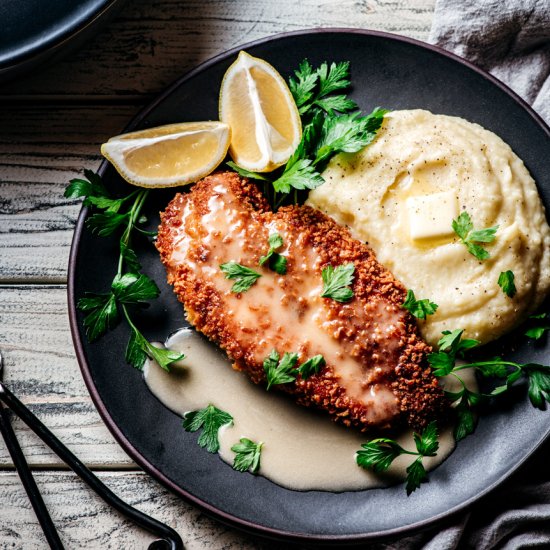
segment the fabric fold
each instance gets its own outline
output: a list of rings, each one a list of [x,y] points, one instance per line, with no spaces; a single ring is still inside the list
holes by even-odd
[[[505,83],[533,107],[547,123],[550,123],[550,0],[437,0],[429,41],[461,56],[487,71]]]

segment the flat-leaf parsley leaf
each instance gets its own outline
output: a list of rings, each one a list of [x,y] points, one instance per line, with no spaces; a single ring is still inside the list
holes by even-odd
[[[478,230],[474,230],[473,223],[469,214],[464,210],[456,219],[452,221],[452,228],[466,247],[469,253],[480,260],[487,260],[490,256],[489,252],[478,243],[490,243],[494,241],[498,225],[488,228]]]
[[[550,325],[547,318],[547,313],[543,312],[543,313],[529,316],[529,328],[523,333],[528,337],[536,340],[540,339],[546,332],[550,330]]]
[[[259,265],[262,266],[267,262],[270,269],[281,275],[286,274],[287,268],[287,259],[275,251],[283,246],[283,240],[279,233],[273,233],[269,235],[268,242],[270,247],[267,254],[261,257],[259,261]]]
[[[353,282],[355,267],[353,263],[339,265],[335,268],[330,265],[322,269],[323,291],[321,297],[331,298],[339,302],[348,302],[354,295],[353,290],[349,287]]]
[[[232,446],[231,450],[236,453],[234,459],[233,468],[238,471],[242,472],[249,471],[254,474],[259,470],[260,466],[261,450],[262,450],[263,442],[258,443],[246,438],[241,438],[239,443]]]
[[[289,87],[299,110],[300,115],[311,115],[320,109],[330,113],[334,111],[345,112],[357,109],[356,103],[342,94],[330,95],[336,92],[340,92],[350,87],[349,72],[349,62],[331,63],[330,67],[325,61],[318,69],[314,70],[307,60],[303,60],[295,74],[295,78],[291,77],[289,81]]]
[[[504,271],[506,272],[501,272],[498,279],[498,284],[506,295],[511,298],[514,297],[517,291],[514,281],[515,277],[513,272],[510,270]]]
[[[433,420],[420,435],[416,431],[413,435],[415,441],[416,451],[407,450],[394,440],[386,438],[378,438],[362,445],[362,449],[357,452],[356,461],[359,466],[380,473],[386,471],[397,457],[405,454],[418,457],[407,467],[406,490],[408,496],[419,487],[422,482],[428,477],[423,464],[423,458],[436,456],[439,446],[437,424]]]
[[[295,381],[296,377],[296,371],[295,366],[298,360],[298,353],[285,353],[279,362],[280,356],[277,350],[273,349],[268,357],[264,361],[263,366],[268,383],[267,390],[273,385],[288,383]]]
[[[413,291],[410,288],[407,292],[405,301],[402,306],[402,307],[410,312],[413,316],[423,320],[426,319],[427,315],[431,315],[435,313],[438,307],[438,305],[432,302],[428,299],[417,300]]]
[[[313,374],[318,374],[321,368],[327,364],[323,356],[319,354],[306,360],[305,362],[301,364],[298,370],[299,373],[304,380],[308,378]]]
[[[202,428],[202,432],[198,439],[198,444],[211,453],[216,453],[220,447],[218,436],[219,429],[224,425],[232,423],[233,417],[228,413],[219,409],[210,403],[208,406],[202,409],[185,413],[183,421],[183,426],[186,431],[194,432]]]
[[[250,289],[250,287],[256,283],[257,279],[261,277],[261,274],[247,267],[241,265],[234,261],[231,261],[220,265],[220,269],[224,272],[226,279],[235,279],[235,282],[230,290],[235,293],[239,293],[244,292]]]

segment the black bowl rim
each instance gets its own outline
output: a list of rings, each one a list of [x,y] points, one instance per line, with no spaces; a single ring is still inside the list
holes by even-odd
[[[116,440],[134,461],[146,472],[171,491],[196,506],[208,515],[236,528],[253,534],[275,539],[301,543],[361,543],[408,533],[426,528],[438,521],[449,518],[463,510],[495,489],[513,474],[550,436],[550,430],[540,438],[532,450],[499,479],[480,493],[457,506],[428,519],[392,529],[364,534],[340,535],[314,535],[296,532],[289,532],[267,527],[245,520],[223,511],[191,494],[172,481],[161,471],[143,457],[135,447],[131,444],[111,417],[93,382],[92,376],[79,335],[75,298],[75,287],[76,265],[80,241],[88,208],[83,206],[77,221],[71,246],[68,270],[68,309],[71,332],[78,362],[85,382],[92,399],[101,417]],[[550,138],[550,128],[544,121],[526,102],[507,86],[496,78],[470,62],[437,46],[415,39],[381,31],[333,27],[335,28],[313,28],[281,33],[243,44],[218,54],[202,63],[175,81],[150,104],[134,117],[122,132],[127,132],[133,129],[153,110],[178,87],[198,73],[222,60],[235,55],[241,50],[294,36],[323,33],[357,34],[388,39],[420,47],[439,54],[463,65],[480,75],[507,94],[528,112],[535,121]],[[109,165],[109,161],[103,160],[97,172],[103,176]]]
[[[7,56],[0,64],[0,74],[2,76],[11,72],[16,72],[22,70],[26,67],[32,66],[41,60],[63,49],[77,37],[83,34],[91,27],[95,26],[98,21],[108,14],[112,12],[113,8],[124,0],[103,0],[102,4],[95,9],[88,17],[71,23],[65,29],[60,35],[54,38],[49,36],[42,41],[23,51],[14,52],[12,56]]]

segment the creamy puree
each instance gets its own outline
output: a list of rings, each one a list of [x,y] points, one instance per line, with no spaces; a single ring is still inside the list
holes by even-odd
[[[233,425],[220,429],[220,457],[231,465],[235,454],[230,449],[242,436],[257,442],[263,441],[260,473],[281,486],[297,490],[317,490],[334,491],[357,490],[381,486],[405,478],[405,470],[412,457],[399,457],[392,466],[387,476],[378,476],[358,466],[355,461],[355,454],[368,439],[357,431],[335,424],[324,414],[296,405],[291,398],[279,392],[266,392],[265,387],[252,384],[246,375],[231,368],[231,363],[218,349],[193,330],[183,329],[172,335],[166,342],[167,347],[185,353],[185,359],[175,364],[169,373],[150,360],[145,367],[145,380],[152,393],[166,406],[179,415],[205,407],[210,403],[232,415]],[[431,469],[444,460],[455,447],[451,428],[441,434],[438,456],[423,460],[426,468]],[[405,433],[396,440],[408,450],[415,450],[412,433]]]
[[[394,111],[387,115],[375,142],[357,154],[341,154],[334,158],[323,175],[326,183],[310,193],[308,203],[348,226],[355,237],[368,243],[376,252],[378,260],[421,299],[428,298],[439,305],[437,312],[419,325],[425,340],[434,345],[443,331],[464,327],[466,336],[485,342],[495,339],[516,326],[538,307],[547,295],[550,287],[550,229],[534,182],[523,163],[502,139],[478,125],[456,117],[437,115],[421,110]],[[495,241],[485,246],[491,258],[481,262],[470,254],[451,229],[452,218],[461,211],[468,211],[476,229],[499,225]],[[506,296],[497,284],[500,272],[513,270],[517,294],[512,298]],[[424,224],[418,218],[422,211],[427,219]]]

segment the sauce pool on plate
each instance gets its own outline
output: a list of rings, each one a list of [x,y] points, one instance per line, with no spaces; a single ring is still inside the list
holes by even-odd
[[[169,337],[165,347],[185,353],[185,358],[173,366],[169,373],[152,361],[148,361],[144,370],[145,381],[151,392],[167,407],[181,416],[186,412],[203,408],[211,404],[233,416],[233,424],[223,427],[219,433],[221,458],[231,465],[235,454],[230,449],[243,437],[263,443],[259,474],[284,487],[297,490],[349,491],[385,486],[403,479],[411,458],[405,455],[398,458],[383,477],[357,466],[354,454],[361,449],[361,445],[374,437],[334,423],[323,413],[296,405],[289,396],[276,391],[267,392],[264,387],[251,383],[245,373],[235,371],[227,357],[207,340],[192,329],[182,329]],[[452,451],[455,444],[450,427],[440,433],[440,447],[436,457],[424,459],[425,468],[432,469],[444,460]],[[412,431],[395,438],[405,449],[415,450]]]

